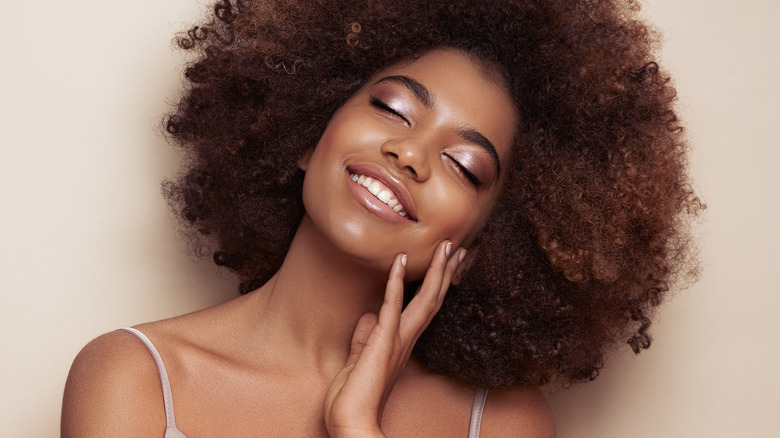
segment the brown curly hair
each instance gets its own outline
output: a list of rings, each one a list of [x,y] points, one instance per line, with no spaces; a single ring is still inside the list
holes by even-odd
[[[494,388],[560,382],[564,384],[596,378],[610,349],[626,340],[636,353],[650,345],[649,317],[672,284],[693,279],[696,269],[687,224],[703,207],[693,193],[687,174],[686,142],[673,106],[676,91],[653,58],[655,33],[636,18],[637,3],[623,0],[380,0],[361,2],[338,0],[221,0],[214,6],[212,18],[176,38],[179,46],[198,55],[185,71],[188,85],[174,113],[166,118],[166,131],[186,152],[187,170],[177,182],[165,182],[164,193],[194,231],[209,237],[194,244],[214,252],[214,261],[240,274],[242,294],[261,286],[279,268],[302,216],[300,156],[316,144],[334,111],[377,70],[437,47],[454,47],[499,70],[521,112],[513,161],[504,193],[477,241],[478,256],[459,286],[451,288],[442,308],[415,348],[415,356],[430,369],[471,384]]]

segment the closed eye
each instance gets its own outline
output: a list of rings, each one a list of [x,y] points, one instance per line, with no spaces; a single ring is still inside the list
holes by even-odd
[[[399,118],[404,121],[407,125],[411,125],[410,121],[404,116],[399,112],[388,105],[377,97],[370,97],[370,103],[371,105],[391,114]]]
[[[476,187],[479,187],[483,182],[472,172],[465,166],[463,165],[457,160],[450,155],[445,153],[444,155],[454,163],[458,169],[468,180],[472,184]]]

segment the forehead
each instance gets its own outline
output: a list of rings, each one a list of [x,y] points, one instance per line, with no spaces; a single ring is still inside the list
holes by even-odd
[[[497,73],[468,55],[456,49],[435,49],[418,58],[402,61],[378,72],[369,81],[370,85],[386,76],[401,75],[408,76],[425,86],[432,93],[435,103],[434,110],[451,123],[467,126],[480,132],[495,145],[502,163],[506,162],[510,159],[511,147],[519,121],[519,114],[514,101],[504,85],[504,79]]]

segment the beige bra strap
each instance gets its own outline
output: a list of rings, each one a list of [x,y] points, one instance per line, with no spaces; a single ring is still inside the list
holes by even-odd
[[[482,416],[484,409],[488,392],[487,388],[478,388],[476,391],[473,403],[470,421],[468,438],[479,438]]]
[[[160,378],[162,388],[166,419],[166,429],[165,438],[186,438],[188,437],[176,428],[171,388],[167,372],[161,357],[159,353],[152,343],[143,333],[136,329],[132,328],[121,328],[120,330],[126,331],[133,334],[142,341],[152,355],[157,367]]]

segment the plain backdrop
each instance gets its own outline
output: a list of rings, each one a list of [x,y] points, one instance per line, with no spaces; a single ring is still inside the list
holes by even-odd
[[[177,173],[178,156],[159,134],[160,120],[179,90],[182,56],[170,46],[172,35],[196,20],[206,6],[194,0],[42,0],[35,2],[7,2],[0,27],[0,339],[0,435],[11,437],[57,437],[63,385],[72,359],[86,342],[105,331],[195,310],[235,296],[235,279],[188,255],[160,193],[160,181]],[[693,149],[690,162],[697,189],[709,207],[697,228],[704,271],[701,281],[664,304],[653,328],[655,344],[637,357],[628,351],[618,352],[595,382],[550,394],[560,437],[698,437],[771,436],[780,430],[780,354],[778,348],[780,295],[775,277],[780,270],[780,235],[776,223],[780,193],[779,99],[780,3],[768,0],[645,0],[643,13],[664,33],[664,49],[658,56],[662,66],[673,72],[679,92],[679,106]]]

